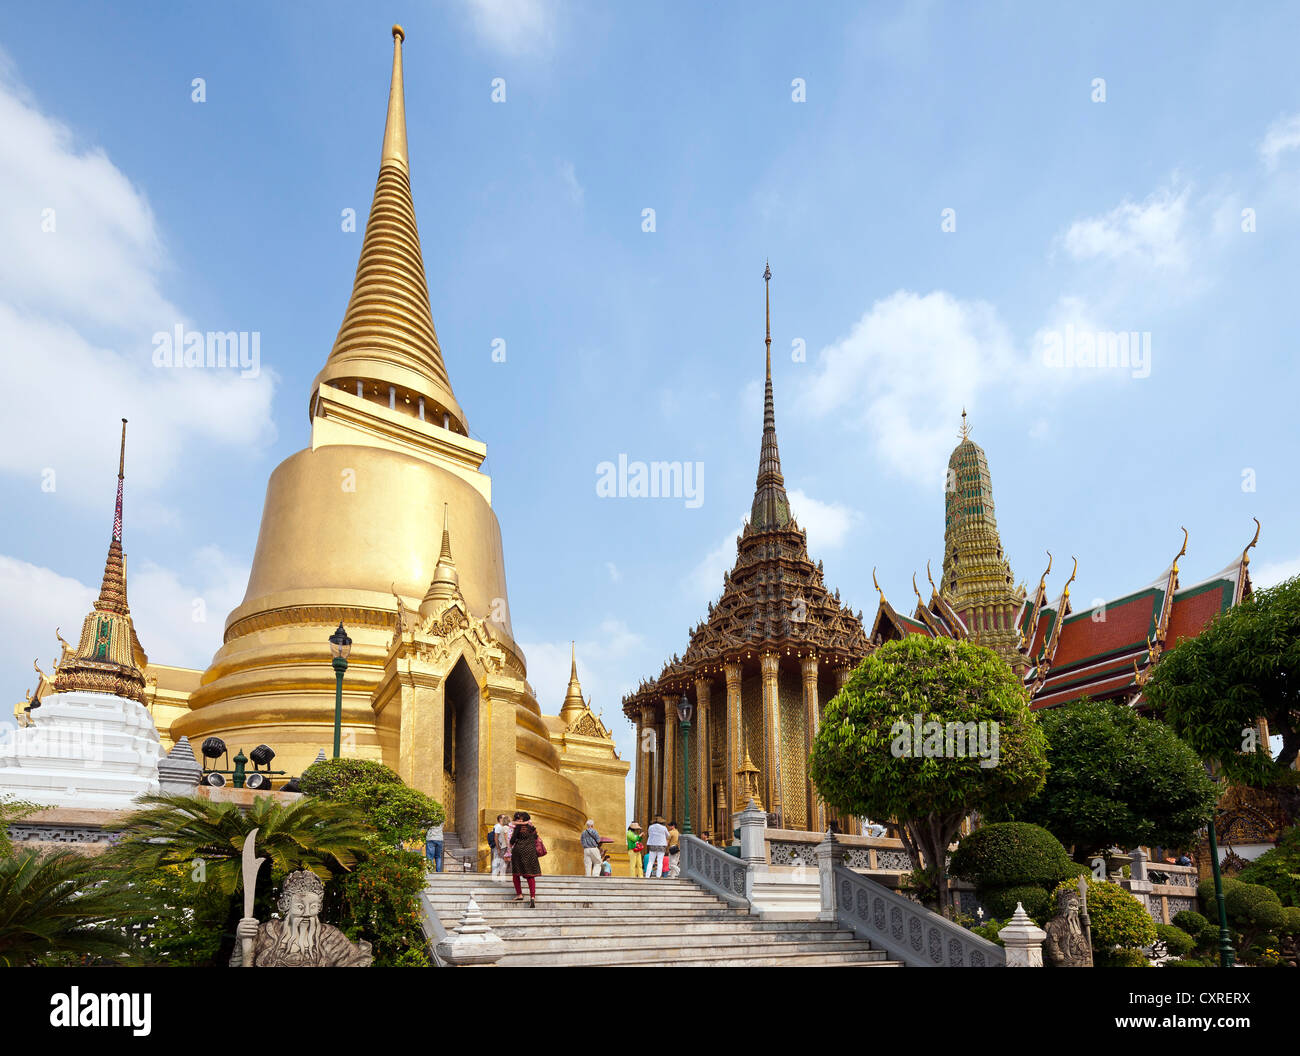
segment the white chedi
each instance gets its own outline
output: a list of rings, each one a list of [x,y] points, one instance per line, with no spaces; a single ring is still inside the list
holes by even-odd
[[[0,795],[26,800],[43,806],[97,809],[130,809],[138,796],[159,792],[158,767],[163,755],[159,735],[149,712],[138,702],[111,694],[75,691],[44,697],[31,725],[13,730],[0,743]]]

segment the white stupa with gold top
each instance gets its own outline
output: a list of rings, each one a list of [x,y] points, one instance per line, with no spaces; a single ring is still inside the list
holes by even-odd
[[[159,734],[145,705],[147,659],[134,630],[127,598],[125,557],[122,546],[124,469],[126,422],[124,418],[113,530],[99,594],[84,622],[77,646],[59,639],[64,647],[51,679],[42,672],[36,696],[23,711],[23,724],[0,741],[0,795],[47,806],[118,810],[130,808],[138,795],[158,792],[158,766],[162,756]]]
[[[449,826],[464,844],[486,850],[484,836],[497,812],[530,811],[553,852],[544,862],[548,871],[580,871],[579,835],[586,818],[601,814],[616,828],[624,824],[622,780],[630,764],[617,759],[608,731],[597,748],[586,723],[580,761],[565,763],[567,725],[542,715],[511,627],[500,527],[491,505],[491,478],[482,471],[487,445],[469,436],[466,415],[454,395],[432,317],[411,191],[403,90],[403,30],[394,26],[393,68],[379,174],[351,296],[332,349],[309,392],[310,445],[281,463],[270,477],[246,595],[226,621],[223,644],[168,726],[167,739],[221,737],[233,752],[265,742],[277,752],[275,768],[298,774],[333,743],[335,687],[328,637],[340,621],[354,641],[343,684],[342,755],[382,761],[448,807]]]

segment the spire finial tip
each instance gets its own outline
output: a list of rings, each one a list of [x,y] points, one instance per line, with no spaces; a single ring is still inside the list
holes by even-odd
[[[405,36],[403,27],[399,24],[394,24],[392,28],[392,36],[399,41],[404,41]]]

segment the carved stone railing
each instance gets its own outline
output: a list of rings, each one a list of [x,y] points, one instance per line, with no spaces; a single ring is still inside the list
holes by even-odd
[[[748,909],[753,889],[753,871],[750,864],[691,835],[681,835],[680,840],[682,861],[680,866],[682,876],[693,881],[733,906]]]
[[[826,869],[828,884],[823,886],[823,914],[837,922],[909,966],[918,967],[1001,967],[1007,964],[1003,948],[929,910],[917,903],[842,865]],[[832,889],[828,899],[827,885]]]

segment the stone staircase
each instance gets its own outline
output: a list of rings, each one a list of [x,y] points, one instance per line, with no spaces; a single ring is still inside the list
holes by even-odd
[[[473,849],[467,849],[461,842],[455,832],[448,830],[444,830],[443,872],[464,872],[463,862],[467,859],[476,863],[477,859],[477,851]]]
[[[471,893],[490,927],[507,945],[499,966],[801,966],[896,967],[900,964],[843,928],[816,920],[763,920],[742,910],[735,910],[689,880],[562,876],[539,876],[537,908],[509,901],[515,897],[510,877],[496,878],[480,873],[429,873],[423,899],[449,933],[457,924]]]

